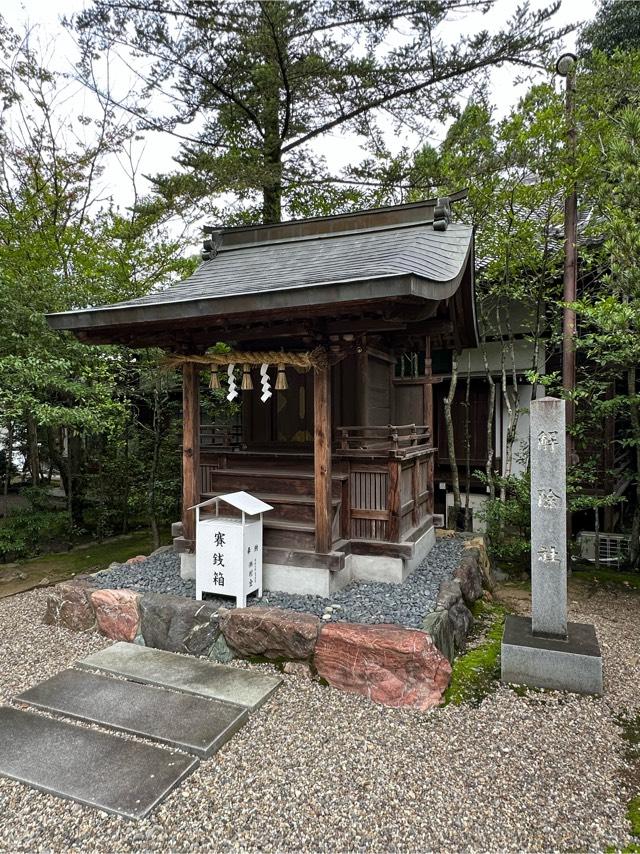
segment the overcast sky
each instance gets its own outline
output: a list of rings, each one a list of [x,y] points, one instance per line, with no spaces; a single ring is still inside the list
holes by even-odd
[[[7,22],[20,33],[26,26],[33,29],[43,49],[51,51],[52,63],[61,71],[73,72],[75,57],[75,45],[60,23],[61,16],[70,15],[91,4],[81,0],[2,0],[1,12]],[[499,0],[488,14],[475,13],[448,23],[442,31],[445,38],[455,39],[462,27],[468,33],[482,29],[497,29],[512,15],[518,5],[518,0]],[[177,141],[168,135],[155,134],[139,147],[141,173],[152,174],[171,170],[173,157],[178,147]],[[316,143],[315,150],[327,157],[333,174],[348,163],[356,163],[360,158],[360,149],[356,139],[336,134],[328,135]],[[526,86],[514,86],[512,70],[506,67],[492,71],[492,100],[499,114],[505,114],[524,92]],[[554,20],[556,27],[583,22],[593,17],[597,6],[596,0],[563,0]],[[129,200],[128,183],[123,167],[115,163],[113,170],[109,169],[111,190],[117,203],[127,204]],[[74,96],[73,111],[78,114],[83,108],[83,95],[78,91]],[[416,145],[420,140],[402,140],[389,133],[389,145],[398,147],[405,141]],[[571,50],[575,47],[575,37],[571,34],[559,48]],[[435,128],[431,143],[437,143],[444,134],[445,128]],[[541,8],[549,4],[543,0],[531,0],[532,8]]]

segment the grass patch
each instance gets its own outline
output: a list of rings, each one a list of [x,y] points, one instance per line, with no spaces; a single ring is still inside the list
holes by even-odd
[[[597,570],[589,568],[590,569],[577,569],[572,572],[572,577],[596,585],[611,585],[617,587],[621,587],[627,590],[640,590],[640,573],[629,573],[606,569],[601,569]]]
[[[474,608],[474,615],[484,636],[479,644],[454,660],[450,684],[445,693],[445,704],[452,703],[456,705],[466,703],[477,705],[492,691],[500,673],[500,655],[505,616],[505,609],[501,606],[478,602]]]
[[[133,556],[140,554],[148,555],[154,548],[149,530],[145,530],[122,536],[99,543],[95,542],[79,546],[67,552],[51,554],[19,563],[19,566],[0,568],[0,598],[28,590],[37,586],[57,583],[72,578],[77,575],[105,569],[113,562],[123,562]],[[170,541],[167,535],[166,542]]]

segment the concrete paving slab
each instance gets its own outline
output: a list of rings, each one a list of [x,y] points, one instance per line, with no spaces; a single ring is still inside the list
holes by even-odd
[[[279,686],[282,680],[278,677],[213,663],[205,660],[123,642],[118,642],[78,662],[80,667],[105,671],[133,680],[241,705],[252,711],[262,705]]]
[[[121,737],[9,707],[1,707],[0,712],[0,774],[48,793],[130,818],[143,818],[168,795],[175,786],[199,765],[197,758],[156,746],[128,740]]]
[[[68,669],[21,694],[16,699],[41,709],[120,730],[158,741],[205,758],[210,756],[224,744],[248,719],[246,707],[113,678],[85,670]]]

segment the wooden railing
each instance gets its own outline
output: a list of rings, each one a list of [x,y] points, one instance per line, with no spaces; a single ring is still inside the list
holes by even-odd
[[[333,530],[333,540],[338,539],[401,543],[425,522],[427,516],[433,512],[434,452],[427,428],[414,425],[392,425],[387,427],[341,427],[336,429],[337,445],[333,452],[335,471],[341,474],[340,498],[339,529]],[[204,448],[214,452],[200,462],[200,488],[202,493],[213,492],[217,473],[227,467],[227,458],[238,457],[225,452],[234,447],[228,442],[235,442],[235,449],[242,448],[239,428],[215,428]],[[269,471],[252,472],[253,479],[264,477],[265,491],[269,491]],[[266,449],[260,455],[262,462],[271,455]],[[243,459],[250,451],[239,452]],[[280,456],[274,451],[274,461]]]
[[[411,425],[361,426],[340,427],[336,428],[337,447],[336,452],[337,456],[362,457],[380,456],[385,457],[405,457],[430,446],[431,442],[430,430],[425,426]]]
[[[243,447],[242,425],[232,425],[200,424],[200,444],[201,448],[210,449],[231,449]]]

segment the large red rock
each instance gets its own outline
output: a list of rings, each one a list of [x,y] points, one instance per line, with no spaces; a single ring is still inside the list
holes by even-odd
[[[47,598],[47,608],[44,620],[46,624],[59,626],[76,631],[89,631],[96,628],[96,616],[91,601],[91,590],[78,584],[64,583],[54,587]]]
[[[314,661],[318,673],[334,687],[366,696],[376,702],[393,707],[410,707],[426,710],[439,705],[450,680],[451,666],[448,660],[437,648],[428,633],[393,625],[361,625],[335,622],[323,626],[316,645]]]
[[[309,659],[313,653],[321,621],[314,615],[276,608],[251,607],[231,610],[221,609],[219,613],[220,627],[229,646],[244,656],[264,656],[270,659],[285,659],[302,660]]]
[[[113,640],[132,642],[135,638],[139,628],[140,619],[138,607],[138,595],[131,591],[126,590],[96,590],[91,595],[91,601],[95,610],[97,623],[100,632]]]

